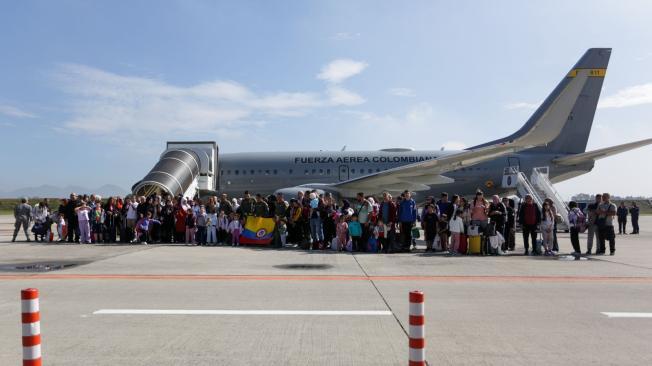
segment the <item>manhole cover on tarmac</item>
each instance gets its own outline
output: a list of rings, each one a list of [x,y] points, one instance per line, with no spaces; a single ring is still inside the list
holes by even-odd
[[[74,267],[81,263],[65,262],[39,262],[37,263],[26,263],[4,264],[0,264],[0,271],[11,272],[46,272],[60,270],[69,268]]]
[[[332,265],[324,264],[285,264],[283,265],[276,265],[273,267],[281,269],[304,270],[321,270],[328,269],[333,267]]]

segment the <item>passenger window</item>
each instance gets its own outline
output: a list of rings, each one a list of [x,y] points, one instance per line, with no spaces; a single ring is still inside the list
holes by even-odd
[[[369,175],[370,174],[374,171],[370,168],[368,170]]]
[[[255,174],[255,170],[251,169],[253,170],[250,170],[250,174],[253,175]]]
[[[270,170],[265,170],[265,174],[268,175],[270,174]]]
[[[316,169],[312,169],[312,173],[313,175],[316,174]]]
[[[292,174],[293,172],[293,170],[291,169],[289,169],[289,174]]]
[[[323,169],[319,169],[319,174],[322,175],[323,175],[324,172]]]
[[[331,173],[331,169],[327,169],[327,173],[325,174],[330,175]]]
[[[221,170],[220,173],[220,175],[224,175],[224,170]]]
[[[231,170],[227,170],[227,175],[231,175]]]
[[[376,168],[376,172],[380,172],[380,168]]]
[[[277,169],[274,169],[273,172],[274,175],[277,175],[278,173]]]
[[[235,175],[239,175],[239,170],[235,170]]]
[[[351,170],[351,174],[355,174],[355,168],[352,168]]]
[[[304,174],[307,175],[309,174],[309,170],[307,169],[305,169]]]

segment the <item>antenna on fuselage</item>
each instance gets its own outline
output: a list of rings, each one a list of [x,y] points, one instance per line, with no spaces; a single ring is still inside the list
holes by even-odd
[[[346,150],[347,145],[344,145],[341,150],[342,152]]]

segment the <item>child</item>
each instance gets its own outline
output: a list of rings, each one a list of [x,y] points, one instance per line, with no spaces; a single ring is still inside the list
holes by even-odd
[[[59,240],[59,242],[64,242],[64,238],[66,237],[66,226],[65,217],[64,213],[59,212],[61,213],[58,213],[57,226],[57,232]]]
[[[348,225],[346,221],[346,215],[341,215],[339,218],[339,222],[336,229],[337,250],[342,251],[346,245],[347,241],[348,231]]]
[[[437,215],[435,211],[435,205],[430,204],[426,207],[426,211],[422,218],[421,224],[424,231],[425,238],[426,244],[426,251],[434,251],[433,245],[435,238],[437,234],[437,225],[438,219]]]
[[[353,247],[352,245],[353,251],[357,251],[364,252],[364,247],[361,239],[362,233],[362,229],[360,224],[358,221],[358,217],[355,213],[351,217],[351,221],[348,225],[348,230],[352,241]]]
[[[464,223],[462,218],[463,212],[462,210],[456,210],[454,217],[450,220],[449,225],[449,229],[451,233],[451,249],[450,254],[454,255],[458,254],[461,241],[464,230]]]
[[[100,243],[102,240],[103,227],[105,219],[105,213],[100,204],[96,204],[96,205],[91,214],[91,218],[92,226],[91,226],[94,238],[95,243]]]
[[[208,216],[206,212],[205,207],[201,205],[199,212],[196,216],[195,220],[197,228],[197,241],[200,246],[205,246],[206,244],[207,230],[207,226]]]
[[[185,220],[186,231],[185,242],[187,245],[191,245],[194,243],[195,239],[195,230],[196,226],[194,212],[192,208],[188,208]]]
[[[90,232],[89,217],[89,212],[91,209],[86,203],[85,201],[82,201],[81,206],[75,208],[75,213],[77,214],[80,233],[80,242],[83,243],[91,244]]]
[[[379,247],[379,251],[384,251],[385,253],[389,253],[389,249],[387,246],[387,227],[379,216],[377,222],[374,228],[374,236],[380,244]]]
[[[281,243],[281,247],[285,247],[287,240],[287,229],[286,220],[284,219],[280,219],[278,223],[278,232],[280,236]]]
[[[232,246],[239,246],[239,236],[241,232],[242,228],[242,226],[239,219],[239,214],[236,213],[234,216],[234,220],[229,223],[228,230],[231,235],[232,238],[231,243],[232,241]]]
[[[141,213],[140,218],[136,225],[135,229],[136,233],[136,238],[138,238],[139,242],[144,245],[147,245],[149,240],[149,235],[150,225],[154,223],[160,224],[159,220],[152,219],[152,212],[148,211],[144,217]]]
[[[448,223],[448,219],[446,214],[441,214],[437,227],[440,243],[443,252],[448,250],[448,232],[449,228]]]
[[[208,237],[207,241],[209,245],[214,245],[218,242],[216,234],[217,234],[217,228],[218,216],[214,208],[213,208],[212,212],[209,214],[208,221]]]
[[[217,233],[218,243],[221,244],[226,244],[227,242],[228,232],[229,220],[227,216],[225,214],[224,210],[220,210],[219,215],[217,221]]]

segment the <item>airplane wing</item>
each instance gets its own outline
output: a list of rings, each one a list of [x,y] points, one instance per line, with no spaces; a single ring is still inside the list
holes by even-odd
[[[438,158],[395,168],[331,185],[328,187],[346,196],[353,196],[359,191],[379,193],[384,190],[395,191],[407,189],[416,191],[429,189],[429,185],[449,183],[454,180],[443,175],[446,172],[480,163],[504,155],[518,151],[545,145],[552,141],[560,134],[566,123],[570,120],[569,116],[575,103],[588,79],[592,75],[590,69],[580,69],[568,76],[548,98],[540,109],[520,130],[508,137],[481,145],[456,153],[442,156]]]
[[[582,153],[565,156],[552,160],[556,164],[569,166],[576,165],[586,162],[594,161],[603,158],[647,145],[652,144],[652,138],[651,138],[638,141],[600,149]]]

